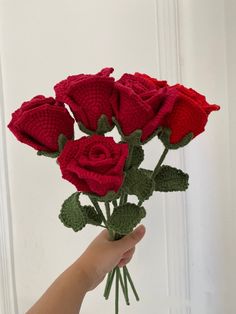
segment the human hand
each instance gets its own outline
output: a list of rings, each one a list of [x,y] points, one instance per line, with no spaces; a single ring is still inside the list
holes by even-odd
[[[109,240],[109,234],[107,230],[103,230],[91,243],[85,251],[76,262],[78,269],[83,272],[86,278],[87,286],[87,291],[92,290],[98,286],[103,280],[106,274],[110,272],[115,266],[123,267],[131,260],[135,250],[135,246],[143,237],[145,233],[145,228],[142,224],[133,231],[133,232],[119,240],[115,241]]]

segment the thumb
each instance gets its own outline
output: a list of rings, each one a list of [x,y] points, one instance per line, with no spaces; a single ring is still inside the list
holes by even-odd
[[[146,230],[144,226],[145,225],[141,225],[138,227],[131,233],[122,238],[121,240],[117,241],[119,244],[119,246],[124,252],[132,248],[142,239],[144,235]]]

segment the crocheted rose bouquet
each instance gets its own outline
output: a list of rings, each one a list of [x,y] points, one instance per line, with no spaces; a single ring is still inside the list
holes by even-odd
[[[85,74],[73,75],[55,85],[55,98],[39,95],[30,100],[25,102],[12,114],[12,118],[8,126],[18,140],[36,149],[39,155],[56,158],[62,173],[62,177],[72,183],[76,188],[76,192],[63,202],[59,217],[65,226],[77,231],[81,230],[88,224],[108,228],[111,240],[116,240],[131,232],[136,225],[145,217],[146,211],[142,204],[155,192],[185,191],[188,186],[188,175],[181,170],[170,166],[162,164],[168,150],[181,148],[186,145],[195,137],[203,132],[210,113],[221,108],[216,105],[210,105],[204,96],[192,89],[179,84],[170,87],[166,81],[161,81],[141,73],[129,74],[125,73],[117,82],[111,75],[113,68],[104,68],[97,75]],[[104,295],[107,300],[115,276],[116,280],[115,290],[116,294],[115,310],[118,314],[118,306],[119,288],[122,289],[126,303],[129,304],[128,289],[129,285],[138,301],[139,298],[126,265],[122,272],[118,266],[108,275]],[[145,169],[140,166],[144,158],[143,145],[152,139],[159,140],[164,144],[164,150],[154,170]],[[78,139],[74,139],[74,121],[86,135]],[[117,142],[110,136],[104,136],[115,127],[119,130],[120,138]],[[79,199],[81,193],[86,194],[91,201],[90,205],[82,205]],[[131,203],[128,199],[129,194],[137,196],[137,202]],[[66,104],[70,108],[71,114],[67,109]]]

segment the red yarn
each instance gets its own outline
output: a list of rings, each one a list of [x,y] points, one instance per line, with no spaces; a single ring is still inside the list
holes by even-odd
[[[161,111],[159,112],[163,98],[162,91],[164,86],[168,86],[166,81],[159,81],[143,74],[137,73],[133,75],[125,73],[115,84],[115,88],[117,92],[117,96],[113,98],[113,110],[114,110],[116,119],[120,125],[122,130],[125,135],[129,135],[134,131],[138,129],[142,129],[142,135],[141,140],[143,141],[149,138],[156,130],[160,124],[164,115],[169,112],[172,108],[161,108]]]
[[[221,108],[217,105],[211,105],[207,102],[205,97],[194,90],[190,88],[189,89],[179,84],[174,85],[165,90],[166,96],[162,106],[169,106],[171,101],[173,110],[165,117],[162,123],[162,126],[170,128],[172,132],[171,134],[170,141],[172,144],[177,143],[185,136],[189,133],[192,132],[195,137],[204,131],[208,119],[208,115],[213,111],[219,110]]]
[[[60,166],[63,178],[75,185],[78,191],[93,193],[102,196],[106,195],[110,191],[118,191],[123,182],[124,177],[124,173],[123,171],[126,159],[128,155],[128,144],[119,144],[115,143],[112,137],[106,137],[99,135],[93,135],[88,137],[85,136],[75,141],[67,141],[63,150],[57,160]]]
[[[114,87],[114,78],[108,76],[113,72],[114,68],[104,68],[98,73],[93,75],[89,74],[83,74],[73,75],[55,85],[54,89],[56,94],[56,99],[69,105],[70,108],[73,113],[76,120],[82,122],[87,129],[94,131],[97,129],[97,124],[98,120],[102,114],[106,115],[111,126],[113,125],[112,118],[113,113],[111,104],[110,99],[113,93]]]
[[[170,128],[172,132],[170,140],[172,144],[179,142],[184,136],[191,132],[196,136],[204,131],[205,126],[207,122],[207,118],[210,112],[221,109],[216,105],[210,105],[206,100],[204,96],[198,93],[194,89],[189,89],[179,84],[169,87],[166,81],[159,81],[144,74],[136,73],[133,75],[125,73],[115,84],[117,95],[113,99],[113,108],[116,119],[125,135],[129,135],[137,129],[142,129],[141,141],[147,140],[160,126]]]
[[[41,95],[39,95],[28,101],[23,103],[21,107],[12,114],[12,118],[8,126],[8,127],[20,142],[22,142],[32,147],[37,150],[50,152],[54,152],[58,151],[58,136],[62,133],[69,139],[73,138],[74,134],[74,119],[70,115],[63,104],[57,102],[51,97],[47,98]]]

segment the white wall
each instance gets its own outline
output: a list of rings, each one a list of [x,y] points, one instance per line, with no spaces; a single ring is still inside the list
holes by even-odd
[[[208,96],[208,101],[221,105],[221,111],[211,116],[206,129],[206,134],[198,139],[186,148],[186,166],[191,175],[190,187],[187,194],[187,201],[189,229],[190,284],[192,313],[226,313],[236,313],[235,292],[235,272],[233,264],[235,265],[235,206],[232,202],[234,178],[235,168],[234,164],[235,158],[235,142],[232,131],[235,127],[236,120],[233,114],[235,107],[232,99],[236,84],[234,55],[236,42],[235,33],[235,27],[236,7],[233,1],[210,0],[206,1],[182,1],[181,19],[182,23],[181,31],[182,39],[182,64],[183,82],[192,86]]]
[[[132,302],[128,313],[173,314],[187,313],[200,314],[235,314],[235,306],[232,293],[235,287],[232,277],[235,248],[233,242],[234,207],[230,195],[230,173],[235,172],[233,162],[235,155],[233,136],[229,137],[229,128],[235,129],[234,107],[233,60],[235,55],[233,1],[226,1],[226,12],[223,0],[192,1],[178,0],[122,0],[118,2],[113,0],[62,1],[8,0],[1,3],[1,45],[5,122],[9,121],[11,113],[25,100],[39,93],[53,95],[53,84],[70,74],[83,73],[94,73],[105,66],[114,66],[117,79],[124,72],[140,71],[175,82],[182,79],[184,83],[208,95],[208,101],[220,104],[222,109],[210,117],[205,135],[200,136],[184,150],[184,159],[182,153],[172,153],[168,160],[184,166],[190,174],[191,184],[186,195],[169,194],[165,197],[157,195],[147,202],[148,214],[145,220],[147,235],[138,248],[134,261],[129,265],[142,298],[140,303]],[[62,180],[57,164],[51,160],[37,156],[34,151],[20,143],[6,130],[9,181],[12,221],[17,298],[19,313],[23,313],[42,293],[55,277],[76,259],[98,231],[90,226],[78,234],[65,228],[57,217],[63,200],[75,190],[68,182]],[[113,301],[105,302],[102,297],[103,285],[86,297],[81,313],[112,313]],[[158,156],[162,148],[153,143],[146,146],[147,152],[155,151]],[[155,154],[150,154],[145,166],[153,167],[155,163]],[[122,313],[127,313],[127,309],[122,305]]]

